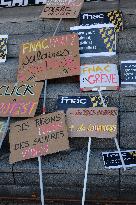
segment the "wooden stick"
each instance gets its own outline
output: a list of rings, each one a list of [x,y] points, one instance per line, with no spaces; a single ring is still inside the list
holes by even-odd
[[[91,142],[91,137],[89,137],[88,146],[87,156],[86,165],[85,175],[84,182],[83,194],[82,199],[82,205],[84,205],[85,201],[86,190],[87,180],[88,171],[89,165],[90,152]]]
[[[8,117],[5,129],[4,130],[0,143],[0,150],[2,145],[2,144],[7,133],[9,127],[10,121],[10,117]]]

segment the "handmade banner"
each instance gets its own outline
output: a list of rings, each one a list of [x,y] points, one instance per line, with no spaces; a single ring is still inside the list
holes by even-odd
[[[3,62],[7,61],[6,60],[7,52],[7,47],[8,35],[0,35],[0,63]]]
[[[86,137],[105,138],[112,138],[116,137],[117,133],[117,123],[118,109],[114,107],[102,108],[97,108],[87,108],[86,109],[82,108],[78,109],[79,108],[69,108],[66,114],[67,118],[67,123],[69,131],[69,137]]]
[[[7,83],[0,84],[0,116],[3,117],[34,117],[38,103],[41,92],[43,85],[43,83],[41,82],[39,83],[11,83],[7,84]]]
[[[63,18],[77,18],[84,2],[84,0],[47,0],[47,3],[44,8],[41,14],[40,18],[60,18],[58,19]]]
[[[119,154],[118,152],[103,152],[102,154],[104,162],[105,168],[113,169],[116,168],[122,168],[122,165]],[[124,160],[126,168],[127,167],[135,167],[136,165],[136,150],[127,150],[125,151],[121,151],[122,156]]]
[[[56,36],[43,39],[22,44],[21,47],[19,58],[19,62],[18,81],[35,80],[41,80],[71,76],[80,74],[80,66],[79,45],[79,39],[77,34],[67,34],[69,35]]]
[[[106,12],[89,13],[84,13],[80,14],[80,24],[83,26],[87,26],[99,24],[107,24],[111,23],[113,24],[115,28],[115,32],[118,32],[123,31],[123,19],[122,12],[119,10],[112,10],[114,11]]]
[[[132,86],[136,86],[136,60],[132,60],[128,61],[122,61],[121,64],[121,77],[122,75],[121,79],[122,77],[121,83],[122,87],[126,87],[131,85]]]
[[[88,65],[85,65],[81,66],[80,79],[80,87],[81,91],[87,91],[108,90],[117,90],[119,87],[119,77],[118,72],[117,65],[113,64],[92,64]]]
[[[45,4],[47,0],[0,0],[0,7],[17,7],[21,6],[36,5],[40,5]]]
[[[103,104],[101,100],[100,96],[58,96],[57,104],[57,108],[58,110],[62,110],[67,111],[67,109],[72,108],[81,108],[98,107],[103,107]],[[108,103],[108,97],[106,96],[104,96],[104,101],[107,106]]]
[[[10,130],[10,135],[9,139],[10,143],[10,152],[11,150],[10,159],[10,163],[14,163],[20,161],[44,155],[44,156],[50,154],[69,149],[69,145],[68,136],[67,130],[65,122],[65,116],[64,112],[56,112],[48,114],[47,114],[28,119],[27,120],[19,121],[11,125]]]
[[[70,30],[79,35],[80,47],[80,56],[83,57],[102,56],[111,56],[116,54],[116,33],[115,33],[113,24],[101,24],[99,25],[83,26],[79,26],[71,27]]]

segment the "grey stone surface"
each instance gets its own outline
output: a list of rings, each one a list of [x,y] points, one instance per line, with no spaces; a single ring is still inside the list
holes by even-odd
[[[56,24],[59,20],[39,20],[39,16],[44,6],[32,7],[0,9],[0,30],[2,34],[9,34],[8,49],[8,57],[6,63],[0,64],[0,81],[16,81],[18,65],[19,47],[21,43],[28,41],[51,36],[55,29]],[[70,150],[43,157],[42,158],[42,167],[46,192],[45,197],[64,197],[81,199],[82,193],[85,165],[88,139],[70,139]],[[109,170],[104,168],[104,164],[101,156],[102,151],[111,151],[116,150],[114,140],[98,139],[92,139],[90,162],[87,189],[87,199],[103,199],[107,198],[116,199],[129,199],[136,200],[135,190],[136,188],[136,175],[135,168],[127,169],[126,173],[122,170]],[[82,12],[90,12],[109,11],[113,9],[122,9],[124,20],[124,31],[120,33],[117,39],[117,55],[110,57],[81,58],[81,64],[88,63],[116,63],[120,72],[120,67],[119,67],[121,60],[136,60],[136,5],[136,0],[114,0],[116,1],[102,2],[97,2],[85,3],[82,9]],[[7,144],[8,136],[7,136],[4,142],[0,155],[0,196],[39,197],[40,195],[38,171],[38,163],[37,159],[32,159],[20,162],[13,165],[9,165],[7,152],[9,152],[9,145]],[[118,140],[122,149],[136,149],[136,112],[136,89],[122,89],[121,87],[120,91],[110,92],[102,92],[103,95],[108,95],[110,98],[110,106],[117,106],[119,109],[119,125]],[[79,89],[79,79],[70,77],[71,78],[50,80],[49,79],[47,89],[47,112],[52,112],[56,110],[56,104],[57,96],[61,94],[66,95],[98,95],[98,92],[90,93],[81,93]],[[70,26],[79,25],[79,17],[78,19],[68,20],[63,20],[58,30],[57,35],[62,34],[69,33]],[[38,106],[37,114],[41,113],[42,98]]]

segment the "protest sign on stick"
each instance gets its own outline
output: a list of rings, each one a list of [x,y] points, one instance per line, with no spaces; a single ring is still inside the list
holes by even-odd
[[[118,10],[112,10],[114,11],[104,12],[88,13],[81,13],[80,16],[80,24],[83,26],[87,26],[99,24],[108,24],[110,23],[114,25],[115,32],[118,32],[123,31],[123,18],[122,11]]]
[[[117,66],[116,64],[90,64],[88,65],[83,65],[81,66],[80,79],[80,90],[83,91],[90,91],[107,90],[117,90],[119,87],[119,78]]]
[[[60,111],[61,112],[56,112],[48,114],[42,115],[32,118],[30,118],[26,120],[18,121],[15,123],[11,124],[10,129],[10,139],[9,137],[10,145],[10,163],[14,163],[20,161],[40,156],[54,153],[65,150],[69,148],[68,135],[66,126],[65,121],[65,116],[64,112]]]
[[[103,105],[102,101],[101,100],[100,96],[58,96],[57,103],[57,108],[58,110],[62,110],[67,111],[67,109],[72,108],[81,108],[98,107],[102,107]],[[106,105],[108,104],[108,100],[109,100],[107,96],[105,96],[104,99]]]
[[[100,24],[100,25],[82,26],[78,26],[72,27],[69,29],[73,32],[78,34],[79,35],[80,49],[80,56],[83,57],[102,56],[111,56],[116,55],[116,33],[115,33],[113,24]]]
[[[60,18],[58,19],[63,18],[63,19],[66,18],[77,18],[84,2],[84,0],[47,0],[47,2],[40,16],[40,18]]]
[[[35,114],[39,99],[43,85],[43,83],[42,82],[38,82],[32,83],[25,82],[23,83],[1,83],[0,86],[0,116],[3,117],[33,117]]]
[[[20,50],[19,61],[19,65],[18,76],[17,74],[18,81],[27,81],[33,79],[37,81],[50,79],[57,78],[72,76],[81,74],[80,73],[80,66],[79,45],[79,39],[77,34],[66,34],[68,35],[55,36],[39,40],[26,43],[22,44]]]
[[[119,168],[117,169],[122,168],[122,163],[120,159],[119,153],[117,152],[102,152],[102,154],[104,162],[105,168],[112,169]],[[127,167],[136,167],[136,150],[128,150],[124,151],[121,151],[122,156],[124,160],[126,168]]]
[[[136,86],[136,60],[131,60],[127,61],[121,61],[121,87],[124,88],[132,87],[135,88]]]

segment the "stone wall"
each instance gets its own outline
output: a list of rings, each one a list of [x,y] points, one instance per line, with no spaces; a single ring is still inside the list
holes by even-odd
[[[8,49],[8,57],[6,63],[0,65],[0,81],[16,81],[16,74],[18,65],[19,47],[21,43],[44,37],[51,36],[53,33],[58,20],[49,20],[42,21],[38,19],[43,7],[44,6],[29,6],[31,7],[15,8],[6,8],[0,9],[0,34],[9,34]],[[82,193],[88,139],[70,139],[70,149],[69,151],[51,155],[51,156],[42,157],[43,172],[44,174],[45,194],[47,197],[60,198],[76,198],[81,199]],[[91,153],[87,189],[87,199],[111,199],[136,200],[136,168],[130,169],[124,172],[123,169],[119,170],[109,170],[105,169],[101,153],[104,151],[116,150],[114,141],[109,139],[92,139]],[[81,57],[81,64],[87,63],[117,63],[119,70],[120,60],[136,60],[136,0],[116,0],[111,2],[85,2],[81,12],[88,11],[92,12],[99,11],[109,11],[113,9],[121,9],[124,17],[124,31],[118,34],[117,39],[117,55],[112,57],[98,57],[85,59]],[[34,196],[39,196],[40,191],[39,188],[38,165],[37,159],[28,160],[23,162],[16,163],[15,165],[9,165],[8,158],[9,154],[8,134],[0,151],[0,196],[25,196],[29,197]],[[136,149],[136,143],[136,90],[132,89],[130,90],[122,90],[118,92],[103,92],[103,95],[108,95],[110,98],[110,105],[119,107],[119,120],[118,139],[121,149]],[[79,82],[73,77],[65,79],[48,80],[47,93],[47,111],[52,113],[56,108],[55,104],[58,95],[63,93],[65,95],[81,95],[79,88]],[[79,25],[79,19],[73,20],[63,20],[58,30],[57,34],[64,34],[70,32],[69,30],[70,26]],[[40,115],[41,102],[37,111]]]

